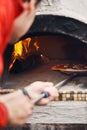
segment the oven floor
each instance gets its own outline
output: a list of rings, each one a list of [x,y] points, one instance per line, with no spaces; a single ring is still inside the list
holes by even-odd
[[[50,62],[40,66],[31,70],[32,71],[27,71],[17,74],[9,74],[8,76],[3,83],[3,87],[8,88],[12,88],[17,89],[23,87],[25,87],[31,83],[35,81],[50,81],[54,83],[54,85],[63,80],[71,76],[70,75],[70,74],[68,75],[64,73],[57,71],[50,70],[52,69],[50,68],[58,63],[58,61],[50,61]],[[86,90],[87,88],[87,80],[86,75],[85,77],[83,73],[83,76],[79,76],[75,78],[67,84],[62,87],[60,87],[61,90],[65,89],[73,91],[71,90],[78,90],[76,89],[83,90],[81,89]]]

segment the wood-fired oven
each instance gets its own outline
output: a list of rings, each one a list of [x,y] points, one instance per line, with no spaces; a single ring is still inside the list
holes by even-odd
[[[82,0],[72,0],[74,1],[66,0],[43,0],[43,1],[37,12],[37,15],[33,24],[30,30],[14,45],[9,45],[5,53],[4,60],[5,58],[5,68],[3,76],[1,82],[2,87],[6,89],[9,88],[10,90],[13,89],[17,89],[25,86],[33,82],[38,80],[45,81],[50,81],[54,83],[54,85],[61,81],[70,77],[74,75],[67,83],[62,86],[61,85],[58,89],[59,96],[54,100],[59,101],[65,101],[72,101],[70,100],[76,101],[77,105],[78,105],[77,101],[81,102],[82,100],[83,102],[87,101],[87,82],[86,78],[87,72],[87,25],[86,16],[87,14],[85,12],[87,7],[86,0],[82,3]],[[69,122],[70,123],[86,123],[86,121],[82,117],[80,121],[78,116],[76,120],[74,119],[69,121],[70,116],[66,122],[63,118],[62,122],[61,119],[57,121],[57,119],[53,120],[48,121],[51,125],[53,121],[54,124],[58,123],[61,124],[61,122],[65,124]],[[36,123],[40,123],[38,118],[35,122]],[[73,126],[73,129],[78,127]],[[31,118],[31,123],[35,123],[33,122]],[[69,127],[63,126],[67,129]],[[32,129],[36,129],[33,126]],[[38,113],[38,110],[35,111]],[[79,112],[76,109],[77,113]],[[50,127],[50,129],[52,128],[54,127]],[[82,6],[85,5],[85,7]],[[73,111],[73,106],[72,109]],[[79,127],[80,128],[83,126]]]

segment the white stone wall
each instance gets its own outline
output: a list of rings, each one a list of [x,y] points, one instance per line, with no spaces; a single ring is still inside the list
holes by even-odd
[[[87,23],[87,0],[43,0],[40,5],[37,12],[37,15],[43,14],[48,15],[46,14],[56,15],[70,17],[86,23]]]

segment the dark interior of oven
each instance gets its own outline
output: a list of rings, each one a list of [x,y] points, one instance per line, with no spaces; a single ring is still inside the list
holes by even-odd
[[[22,82],[24,82],[24,85],[37,80],[48,81],[52,81],[55,83],[59,81],[60,79],[60,75],[64,77],[65,75],[65,77],[68,75],[58,71],[54,71],[50,68],[53,68],[51,67],[59,63],[60,64],[69,64],[67,63],[74,64],[87,64],[87,45],[82,43],[80,40],[68,36],[62,35],[50,35],[46,36],[35,36],[31,37],[31,42],[29,47],[31,51],[29,55],[28,55],[24,58],[20,60],[21,59],[16,59],[15,64],[14,62],[13,66],[9,72],[9,66],[11,62],[12,58],[12,54],[14,46],[15,45],[9,45],[5,53],[5,69],[3,77],[3,80],[7,79],[6,80],[6,82],[8,82],[8,77],[12,78],[12,80],[14,79],[13,84],[13,86],[17,87],[14,85],[15,83],[18,87],[19,85],[16,84],[22,84],[23,86]],[[38,48],[39,47],[38,51],[36,51],[36,46],[35,48],[34,43],[37,43]],[[12,86],[12,82],[10,79],[10,82],[5,84],[8,84]],[[18,78],[21,81],[19,82],[18,82]],[[17,80],[15,80],[14,77],[17,78]],[[27,76],[29,75],[30,77],[28,78]],[[22,80],[26,79],[25,81]],[[23,78],[20,77],[24,76],[23,77]],[[26,81],[27,80],[27,83]]]
[[[31,37],[31,40],[29,44],[29,49],[28,47],[24,48],[23,47],[23,52],[26,53],[24,49],[28,48],[28,54],[24,54],[23,58],[17,58],[14,63],[12,67],[9,72],[10,73],[14,73],[14,74],[23,72],[29,70],[34,69],[40,65],[43,64],[47,64],[51,61],[55,62],[56,60],[59,63],[68,63],[74,64],[76,63],[81,64],[79,63],[86,64],[87,62],[87,45],[82,43],[82,42],[74,38],[68,36],[60,35],[50,35],[46,36],[35,36]],[[14,49],[14,45],[9,45],[6,51],[5,56],[5,60],[7,60],[8,64],[11,64],[12,56],[12,52]],[[27,38],[23,40],[23,41],[27,39]],[[6,69],[9,70],[9,68]]]

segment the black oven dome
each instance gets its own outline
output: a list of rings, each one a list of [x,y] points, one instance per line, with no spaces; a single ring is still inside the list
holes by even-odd
[[[67,35],[78,39],[82,41],[83,42],[87,43],[87,15],[86,11],[87,7],[87,3],[86,0],[68,0],[43,0],[41,3],[39,8],[38,8],[36,17],[34,22],[31,28],[23,38],[23,39],[30,36],[45,35],[50,34],[54,35],[61,34]]]

